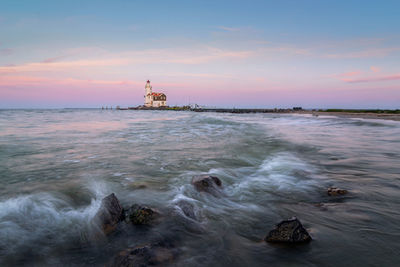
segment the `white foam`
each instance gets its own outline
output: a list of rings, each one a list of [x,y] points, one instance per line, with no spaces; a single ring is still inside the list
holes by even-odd
[[[65,160],[62,162],[69,163],[78,163],[81,161],[79,160]]]
[[[73,237],[80,238],[81,231],[85,231],[86,227],[97,211],[101,203],[101,199],[93,199],[89,205],[79,209],[74,209],[67,201],[48,193],[33,194],[35,195],[22,196],[9,199],[0,203],[0,250],[3,249],[11,253],[20,247],[26,245],[30,246],[36,242],[49,242],[49,245],[56,243],[62,243],[65,239]]]
[[[311,175],[317,170],[313,166],[309,164],[292,154],[287,152],[281,152],[265,159],[256,171],[251,175],[241,180],[237,185],[239,190],[247,190],[253,188],[273,188],[274,190],[285,191],[301,190],[306,189],[316,182],[311,179],[304,179],[304,177],[299,177],[298,173],[305,173]]]

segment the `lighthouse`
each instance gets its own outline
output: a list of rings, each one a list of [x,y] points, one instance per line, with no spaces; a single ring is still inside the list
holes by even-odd
[[[148,79],[147,82],[145,86],[145,103],[144,103],[146,107],[151,107],[152,105],[152,85],[151,87],[150,82]]]
[[[160,93],[152,92],[152,87],[149,80],[147,80],[145,87],[145,99],[144,103],[145,107],[165,107],[167,104],[166,100],[166,96],[164,93]]]

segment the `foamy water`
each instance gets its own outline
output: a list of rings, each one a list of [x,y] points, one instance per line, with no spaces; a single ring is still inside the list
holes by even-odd
[[[104,266],[120,251],[129,247],[168,239],[181,252],[174,262],[174,266],[266,266],[333,266],[339,263],[345,266],[394,266],[400,262],[398,239],[400,235],[400,122],[357,119],[270,114],[229,114],[159,111],[43,110],[1,110],[0,116],[0,265],[33,265]],[[114,191],[124,207],[137,202],[157,209],[165,216],[161,223],[148,229],[124,226],[107,238],[93,239],[92,219],[100,205],[101,199]],[[301,220],[314,239],[309,245],[290,248],[272,246],[260,241],[276,223],[294,215]],[[217,175],[223,182],[223,192],[220,197],[198,192],[190,184],[191,176],[200,174]],[[351,191],[347,196],[337,199],[326,196],[326,189],[330,186],[342,187]],[[180,201],[185,201],[193,206],[196,219],[186,217],[179,206]]]

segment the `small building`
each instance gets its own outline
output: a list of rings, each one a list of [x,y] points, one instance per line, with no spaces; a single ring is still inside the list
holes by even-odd
[[[164,93],[160,93],[152,92],[152,86],[150,85],[150,81],[148,80],[145,86],[145,98],[144,105],[147,107],[163,107],[167,106],[167,102],[166,101],[167,99],[165,94]]]

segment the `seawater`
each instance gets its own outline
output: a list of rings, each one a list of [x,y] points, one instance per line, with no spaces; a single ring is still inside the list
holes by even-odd
[[[333,266],[399,266],[400,256],[400,122],[284,114],[231,114],[161,111],[134,111],[64,109],[60,110],[0,110],[0,265],[5,266],[25,265],[30,266],[105,266],[121,249],[169,239],[180,252],[173,266]],[[160,223],[149,228],[125,227],[109,236],[95,239],[91,238],[92,227],[91,220],[100,206],[101,199],[114,191],[124,207],[135,203],[150,206],[160,211],[164,216]],[[306,245],[286,247],[267,244],[261,240],[278,222],[296,215],[311,234],[313,241]],[[201,174],[217,175],[223,182],[223,195],[219,197],[195,191],[190,183],[192,176]],[[192,204],[198,219],[193,220],[184,216],[177,205],[182,199]],[[325,190],[331,186],[349,189],[349,195],[337,198],[328,197]]]

